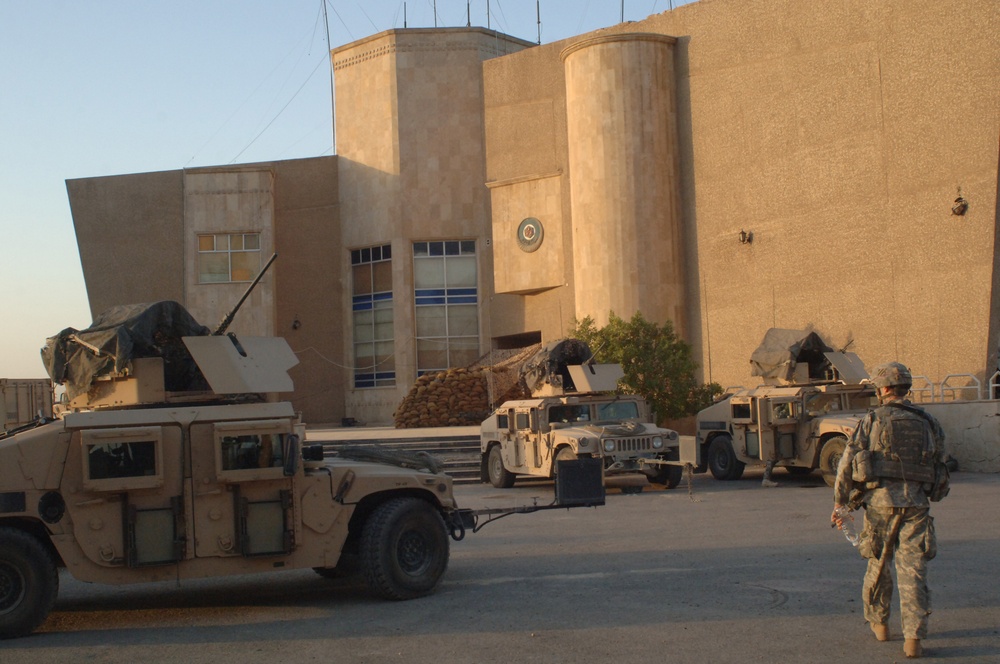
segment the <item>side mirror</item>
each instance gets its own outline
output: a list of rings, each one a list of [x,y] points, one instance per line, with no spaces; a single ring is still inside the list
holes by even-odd
[[[284,476],[293,476],[296,472],[298,467],[301,450],[299,435],[294,434],[284,437],[283,450],[284,465],[283,472]]]

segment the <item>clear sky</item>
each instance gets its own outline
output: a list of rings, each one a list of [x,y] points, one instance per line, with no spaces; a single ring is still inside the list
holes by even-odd
[[[321,0],[0,0],[0,292],[3,323],[0,335],[0,378],[46,377],[38,352],[47,338],[67,327],[87,328],[91,319],[65,184],[70,179],[334,154],[327,30],[333,48],[396,27],[412,27],[434,27],[445,27],[466,26],[469,7],[472,26],[487,26],[529,41],[538,41],[537,5],[540,11],[542,44],[620,23],[623,7],[625,20],[640,20],[692,0],[536,0],[377,0],[326,0],[326,22]]]

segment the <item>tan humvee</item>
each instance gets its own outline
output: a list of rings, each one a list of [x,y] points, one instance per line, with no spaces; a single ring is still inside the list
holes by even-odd
[[[602,461],[605,478],[615,475],[630,476],[641,481],[623,483],[622,490],[626,492],[640,492],[647,481],[673,488],[680,482],[684,464],[698,464],[695,446],[682,445],[676,431],[658,427],[653,423],[645,400],[637,396],[617,395],[612,392],[623,374],[620,365],[570,365],[565,367],[571,380],[559,380],[557,376],[551,376],[532,390],[534,398],[506,402],[492,413],[481,425],[481,480],[499,488],[511,488],[518,476],[552,478],[559,461],[594,457]]]
[[[450,534],[458,540],[470,518],[457,509],[450,476],[429,470],[334,458],[324,460],[320,446],[301,448],[305,428],[288,402],[245,401],[252,394],[288,390],[292,384],[285,371],[297,362],[284,339],[196,336],[183,339],[213,390],[202,392],[172,392],[164,387],[164,361],[159,358],[136,358],[122,371],[94,379],[86,393],[75,397],[63,418],[0,436],[0,639],[29,634],[44,621],[56,598],[60,566],[82,581],[120,584],[240,574],[283,569],[314,568],[322,576],[331,575],[346,554],[356,554],[369,585],[380,596],[403,600],[431,593],[447,567]]]
[[[839,460],[856,425],[873,403],[875,391],[857,354],[830,349],[815,332],[771,329],[751,358],[755,375],[762,376],[764,384],[752,389],[739,389],[698,413],[696,420],[696,437],[704,463],[695,472],[710,471],[717,480],[739,480],[747,465],[764,466],[769,462],[792,473],[809,473],[819,468],[829,486],[833,485]]]

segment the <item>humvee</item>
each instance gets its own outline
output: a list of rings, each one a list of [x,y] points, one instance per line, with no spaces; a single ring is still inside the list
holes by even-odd
[[[561,340],[544,347],[522,372],[526,376],[525,385],[534,398],[504,402],[481,425],[481,480],[499,488],[510,488],[519,476],[553,478],[559,461],[581,458],[601,459],[605,476],[630,475],[672,488],[680,482],[684,465],[698,463],[693,446],[682,455],[680,439],[677,432],[654,425],[646,401],[639,396],[613,394],[623,373],[620,365],[570,364],[574,361],[584,361],[592,355],[579,340]],[[623,492],[640,492],[647,481],[623,484]]]
[[[303,446],[304,426],[290,403],[264,400],[261,395],[293,389],[286,371],[298,361],[283,339],[210,335],[177,302],[112,309],[83,332],[70,329],[50,339],[42,355],[51,378],[68,386],[69,410],[58,420],[44,420],[0,436],[0,639],[27,635],[43,622],[57,598],[60,567],[81,581],[122,584],[311,568],[323,577],[335,575],[343,560],[356,561],[374,593],[397,601],[426,595],[434,589],[449,563],[449,538],[461,539],[467,527],[477,529],[478,512],[457,508],[451,477],[438,471],[432,458],[402,454],[394,466],[347,456],[324,458],[322,446]],[[591,495],[569,507],[601,504],[604,497]]]
[[[768,461],[793,473],[807,474],[819,468],[829,486],[833,485],[839,460],[856,425],[873,403],[876,391],[856,354],[830,350],[815,333],[771,329],[752,357],[755,375],[763,376],[766,384],[750,389],[739,389],[699,412],[696,418],[696,440],[704,463],[695,472],[710,471],[717,480],[739,480],[747,464],[764,466]]]

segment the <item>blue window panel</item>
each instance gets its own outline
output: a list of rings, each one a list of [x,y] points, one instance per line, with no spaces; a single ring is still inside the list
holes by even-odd
[[[473,287],[471,288],[451,288],[447,289],[447,293],[449,296],[458,295],[477,295],[477,288]]]
[[[374,293],[371,297],[376,301],[388,301],[392,300],[392,291],[388,292],[384,292]]]
[[[470,297],[448,297],[448,304],[476,304],[478,299],[474,296]]]

